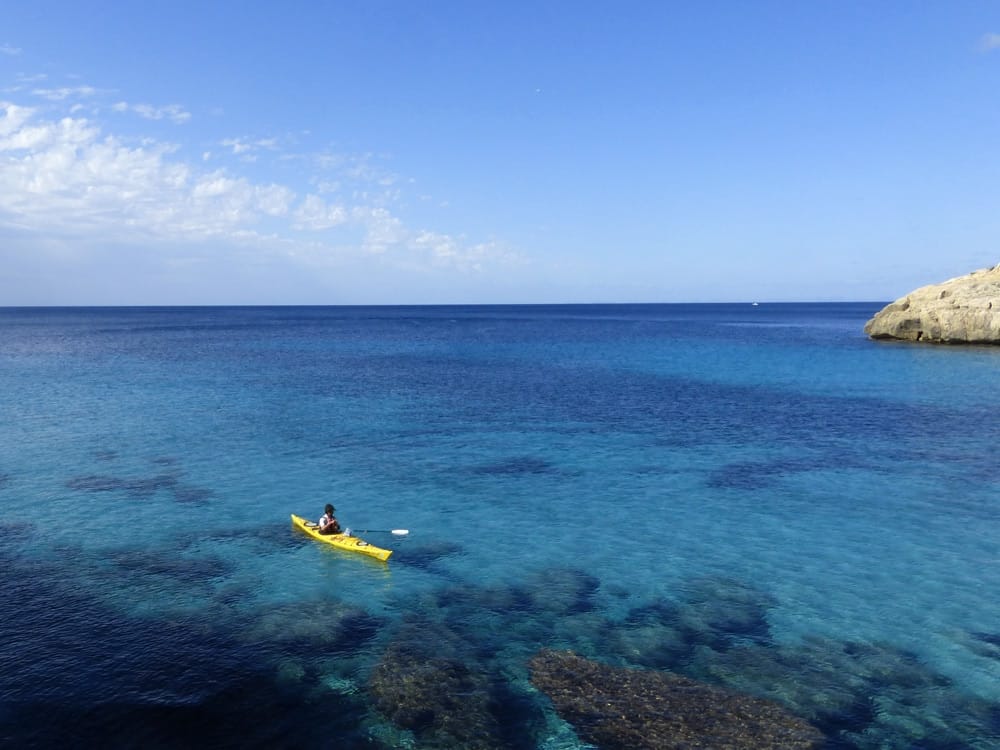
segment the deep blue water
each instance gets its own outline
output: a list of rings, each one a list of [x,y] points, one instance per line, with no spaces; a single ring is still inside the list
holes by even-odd
[[[676,672],[711,684],[772,699],[819,727],[837,748],[997,748],[1000,736],[1000,348],[945,348],[869,342],[860,329],[880,303],[825,304],[286,308],[0,309],[0,746],[473,747],[568,749],[585,747],[528,681],[527,660],[542,647],[565,648],[607,664]],[[326,548],[291,530],[289,513],[318,517],[329,500],[353,529],[409,528],[409,536],[364,535],[395,552],[388,565]],[[438,721],[457,669],[464,696],[455,725]],[[388,695],[379,679],[411,669],[424,664],[405,695]]]

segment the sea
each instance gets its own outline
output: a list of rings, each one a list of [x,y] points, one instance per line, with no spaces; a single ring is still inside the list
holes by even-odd
[[[677,674],[723,690],[769,700],[820,730],[829,748],[1000,748],[1000,348],[872,342],[861,329],[883,303],[716,304],[314,307],[1,308],[0,331],[0,745],[5,747],[478,748],[577,750],[595,747],[532,680],[532,659],[543,650],[569,651],[608,668]],[[386,563],[317,542],[291,526],[290,513],[318,519],[328,501],[350,533],[394,552]]]

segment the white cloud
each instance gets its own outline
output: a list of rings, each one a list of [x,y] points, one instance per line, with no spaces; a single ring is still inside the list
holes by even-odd
[[[0,44],[0,54],[11,56],[17,56],[21,54],[22,50],[11,45],[7,44]]]
[[[211,152],[198,150],[187,160],[181,147],[151,139],[126,138],[112,133],[97,119],[74,115],[51,116],[52,107],[73,111],[72,99],[94,89],[83,87],[44,97],[54,104],[35,107],[0,101],[0,229],[31,238],[37,248],[60,245],[85,254],[87,247],[107,259],[111,248],[126,245],[166,264],[184,246],[194,258],[224,247],[245,249],[247,257],[330,268],[333,258],[380,256],[380,266],[414,270],[444,268],[477,271],[492,263],[511,260],[489,244],[469,246],[464,239],[439,232],[413,230],[391,208],[398,190],[385,190],[393,181],[385,170],[367,168],[370,156],[342,156],[325,161],[330,168],[317,174],[309,169],[295,169],[295,177],[314,187],[301,195],[290,185],[254,180],[228,169],[210,169]],[[222,144],[238,156],[278,150],[277,138],[224,140]],[[143,114],[139,106],[122,101],[110,106],[111,111]],[[169,119],[184,110],[165,107],[154,111]],[[310,156],[302,155],[297,164],[315,165]],[[340,190],[341,179],[353,189]],[[277,163],[289,164],[282,154]]]
[[[32,115],[34,110],[26,107],[21,107],[12,103],[0,101],[0,110],[2,110],[2,118],[0,118],[0,137],[9,135],[19,130],[29,119]]]
[[[65,87],[45,89],[39,88],[33,90],[32,93],[36,96],[55,102],[65,100],[69,98],[85,98],[94,96],[100,92],[91,86],[79,86],[75,87]]]
[[[986,33],[980,40],[980,50],[986,52],[997,49],[1000,49],[1000,33]]]
[[[186,163],[170,158],[175,147],[150,141],[135,147],[104,133],[87,119],[66,117],[56,121],[38,119],[32,109],[2,103],[0,117],[0,221],[41,231],[73,232],[99,229],[104,237],[112,239],[134,233],[163,238],[220,236],[247,230],[262,218],[285,215],[295,195],[291,189],[274,185],[256,185],[243,178],[218,174],[196,175]]]
[[[342,205],[328,204],[317,195],[309,194],[303,201],[295,213],[293,227],[297,229],[320,231],[345,224],[348,220],[348,212]]]
[[[146,119],[153,120],[167,119],[177,124],[183,124],[191,120],[191,114],[179,105],[175,104],[157,107],[149,104],[130,104],[126,102],[119,102],[111,106],[114,112],[132,112]]]
[[[239,138],[230,138],[221,140],[219,144],[230,150],[232,154],[239,156],[246,161],[254,161],[256,158],[256,153],[260,151],[274,151],[278,149],[278,140],[275,138],[257,139]]]
[[[452,236],[429,231],[421,231],[414,238],[412,243],[414,247],[425,252],[437,264],[468,272],[481,272],[487,265],[501,262],[506,265],[522,265],[525,261],[521,256],[505,248],[498,242],[489,242],[468,246]]]
[[[402,222],[384,207],[369,207],[364,206],[353,209],[353,217],[365,227],[366,233],[362,246],[365,252],[373,254],[383,254],[392,248],[402,247],[409,235]]]

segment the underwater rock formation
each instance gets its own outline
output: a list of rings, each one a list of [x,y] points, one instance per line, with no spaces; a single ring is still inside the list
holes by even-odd
[[[371,676],[369,687],[377,708],[397,726],[414,731],[425,741],[441,747],[460,747],[469,750],[488,750],[498,747],[499,726],[489,701],[490,690],[481,673],[474,671],[457,659],[445,657],[428,657],[396,644],[387,651]]]
[[[884,643],[845,642],[813,635],[794,646],[737,648],[718,653],[707,648],[696,649],[685,665],[685,675],[777,701],[824,732],[840,747],[862,750],[909,750],[917,747],[927,750],[948,750],[970,746],[969,737],[991,737],[997,734],[1000,705],[982,698],[949,690],[951,681],[922,662],[915,654]]]
[[[545,719],[535,691],[529,687],[525,669],[523,686],[512,684],[508,661],[498,657],[496,634],[488,623],[484,633],[479,623],[447,621],[440,622],[418,616],[412,617],[399,629],[369,678],[369,693],[379,711],[397,727],[410,730],[418,737],[421,748],[440,748],[470,750],[524,750],[537,747],[536,737],[544,727]],[[522,669],[527,658],[519,658]]]
[[[526,577],[520,588],[532,612],[549,614],[554,617],[562,617],[590,611],[594,608],[593,598],[600,585],[599,579],[588,573],[575,568],[563,567],[556,567],[538,571]]]
[[[742,582],[724,577],[705,577],[687,583],[684,597],[676,601],[662,599],[631,609],[623,622],[610,625],[604,629],[603,641],[607,649],[635,665],[657,669],[675,670],[690,660],[697,649],[707,647],[716,652],[751,643],[768,644],[771,638],[767,615],[776,602],[773,597]]]
[[[299,602],[275,606],[253,620],[242,634],[245,639],[251,642],[268,642],[285,644],[300,652],[310,654],[320,651],[330,654],[338,653],[350,653],[375,636],[383,623],[381,619],[358,607],[333,600]]]
[[[864,332],[874,339],[892,339],[936,343],[967,344],[1000,344],[1000,265],[987,269],[982,269],[938,284],[921,287],[890,304],[877,313],[864,327]]]
[[[605,750],[666,750],[672,748],[691,750],[746,750],[820,748],[824,737],[815,727],[795,717],[773,702],[721,690],[674,674],[614,667],[585,659],[570,652],[541,650],[530,662],[533,684],[551,699],[558,713],[572,725],[581,738]]]

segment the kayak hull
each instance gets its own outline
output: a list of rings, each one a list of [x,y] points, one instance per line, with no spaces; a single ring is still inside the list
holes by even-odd
[[[325,535],[319,533],[318,528],[314,523],[292,513],[291,519],[294,526],[317,540],[341,549],[366,555],[382,561],[387,561],[393,550],[382,549],[357,537],[343,534],[333,534]]]

